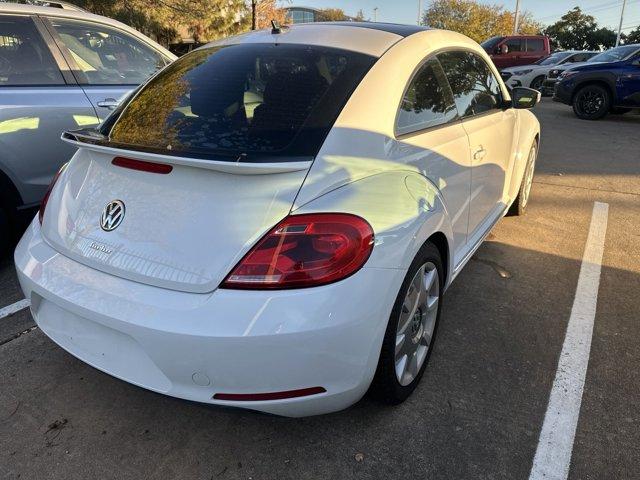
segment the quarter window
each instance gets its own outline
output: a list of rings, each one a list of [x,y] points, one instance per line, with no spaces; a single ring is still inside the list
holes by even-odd
[[[435,59],[430,59],[420,68],[411,81],[403,98],[397,118],[396,132],[400,135],[421,130],[446,123],[456,117],[456,110],[452,94],[439,62]]]
[[[438,58],[450,85],[459,115],[463,117],[467,117],[487,112],[495,109],[499,109],[502,102],[502,95],[499,83],[491,70],[485,61],[474,53],[465,51],[453,51],[439,54]]]
[[[142,83],[157,70],[165,65],[166,61],[161,54],[138,40],[117,30],[101,25],[71,20],[50,18],[52,23],[60,38],[69,51],[80,71],[84,76],[83,83],[101,85],[136,85]]]
[[[0,86],[49,85],[64,85],[65,83],[59,70],[47,46],[41,37],[33,22],[30,18],[5,16],[0,18]]]
[[[544,41],[541,39],[527,39],[526,42],[527,46],[526,51],[529,52],[537,52],[544,51]]]

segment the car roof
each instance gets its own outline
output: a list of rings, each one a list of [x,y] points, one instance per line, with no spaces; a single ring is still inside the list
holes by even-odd
[[[0,13],[7,14],[12,13],[20,15],[33,15],[74,19],[81,20],[85,20],[110,26],[123,30],[157,49],[162,51],[163,54],[172,59],[178,58],[176,56],[160,45],[140,32],[116,20],[106,17],[94,14],[81,10],[76,10],[64,8],[39,6],[13,3],[0,2]]]
[[[431,29],[428,27],[424,26],[401,24],[394,23],[376,22],[339,21],[333,22],[317,22],[299,25],[325,25],[351,27],[355,27],[382,31],[392,33],[404,37]]]
[[[422,35],[434,32],[443,32],[439,30],[432,30],[426,27],[386,23],[364,22],[314,22],[312,23],[300,23],[282,27],[279,33],[273,34],[270,29],[252,31],[212,42],[208,46],[219,45],[227,45],[247,43],[279,43],[297,44],[327,47],[353,51],[377,57],[382,56],[390,47],[408,37],[416,34]]]

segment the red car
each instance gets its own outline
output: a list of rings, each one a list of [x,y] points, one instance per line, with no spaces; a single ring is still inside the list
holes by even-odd
[[[490,38],[481,44],[482,46],[489,55],[498,69],[522,65],[529,65],[544,57],[548,56],[551,52],[549,38],[542,35],[515,35],[511,36],[498,36]]]

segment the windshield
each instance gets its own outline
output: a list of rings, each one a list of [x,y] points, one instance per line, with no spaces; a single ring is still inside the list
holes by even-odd
[[[630,56],[635,52],[640,50],[640,47],[637,45],[631,45],[627,46],[622,46],[614,48],[599,54],[595,56],[588,60],[588,62],[613,62],[623,60]]]
[[[273,161],[273,157],[315,156],[346,101],[376,59],[367,55],[330,48],[280,44],[243,44],[220,47],[206,47],[187,54],[169,66],[140,89],[127,104],[104,123],[99,131],[115,146],[131,146],[138,149],[176,155],[236,161]]]
[[[481,43],[481,46],[487,51],[492,51],[497,45],[499,43],[506,37],[502,36],[497,36],[489,39]]]
[[[535,63],[539,65],[556,65],[566,58],[573,54],[570,52],[559,52],[550,55],[542,59]]]

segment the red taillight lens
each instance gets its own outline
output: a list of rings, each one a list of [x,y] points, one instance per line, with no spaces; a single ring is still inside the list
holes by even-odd
[[[224,288],[245,289],[278,289],[311,287],[338,281],[354,273],[362,267],[372,251],[374,236],[371,226],[362,218],[351,214],[331,213],[290,215],[264,236],[258,243],[239,263],[220,286]]]
[[[41,202],[40,208],[38,214],[38,218],[41,225],[42,225],[45,211],[52,190],[60,176],[65,169],[68,163],[64,163],[52,179],[49,185]]]

